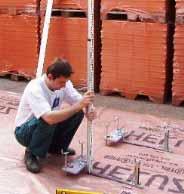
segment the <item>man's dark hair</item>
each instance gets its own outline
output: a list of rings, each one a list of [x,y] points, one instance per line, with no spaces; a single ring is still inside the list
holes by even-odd
[[[57,58],[47,69],[47,75],[50,74],[52,74],[53,78],[54,79],[58,78],[62,76],[66,78],[69,78],[73,72],[72,69],[72,68],[68,61],[63,59]]]

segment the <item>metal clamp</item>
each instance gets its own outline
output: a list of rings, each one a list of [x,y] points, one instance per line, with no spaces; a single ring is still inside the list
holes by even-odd
[[[114,117],[114,120],[113,120],[115,124],[115,128],[117,129],[113,130],[109,135],[109,127],[111,123],[109,121],[105,127],[106,129],[106,135],[105,137],[106,145],[109,145],[118,143],[123,140],[126,136],[126,135],[124,131],[123,127],[120,127],[119,122],[119,117]]]
[[[65,157],[65,164],[63,168],[63,172],[64,171],[69,174],[77,175],[87,167],[87,162],[86,158],[83,154],[83,147],[84,143],[80,141],[79,140],[79,144],[81,145],[81,155],[75,159],[70,162],[68,162],[68,152],[66,152],[64,153]]]
[[[169,146],[169,132],[171,132],[167,129],[166,128],[164,135],[164,149],[167,153],[168,152],[170,151]]]
[[[170,142],[169,143],[170,135],[169,124],[165,123],[164,124],[163,128],[164,130],[164,135],[163,150],[166,152],[171,152],[169,144]]]
[[[64,156],[64,168],[67,168],[69,164],[68,161],[68,156],[69,152],[62,152]]]
[[[135,162],[133,173],[128,180],[130,182],[132,182],[130,183],[136,186],[140,186],[141,185],[140,182],[140,168],[141,162],[136,160],[136,158],[134,162]]]
[[[85,155],[83,154],[84,152],[84,142],[83,142],[79,140],[79,144],[81,145],[81,158]]]

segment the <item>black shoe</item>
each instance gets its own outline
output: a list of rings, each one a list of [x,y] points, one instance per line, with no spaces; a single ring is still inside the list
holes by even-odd
[[[63,154],[67,152],[68,154],[66,155],[72,156],[76,154],[75,150],[71,148],[66,149],[68,150],[49,150],[49,152],[47,153],[58,155],[65,155]]]
[[[41,169],[38,159],[30,152],[32,151],[26,150],[25,152],[25,156],[24,158],[26,167],[30,172],[35,173],[39,173]]]
[[[62,155],[64,155],[64,153],[69,153],[66,155],[71,156],[72,156],[76,154],[76,151],[75,150],[71,148],[67,148],[66,150],[62,151]]]

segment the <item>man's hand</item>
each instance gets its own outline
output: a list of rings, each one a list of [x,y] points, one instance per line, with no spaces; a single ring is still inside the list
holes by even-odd
[[[90,113],[87,109],[83,112],[85,112],[85,115],[88,120],[92,121],[96,119],[97,117],[97,113],[94,106],[93,106],[90,111]]]
[[[95,96],[93,92],[88,92],[90,91],[86,92],[83,96],[83,99],[79,102],[81,107],[83,108],[87,108],[88,106],[94,102],[94,98]]]
[[[89,109],[91,110],[88,110],[88,107],[94,102],[95,94],[93,92],[87,91],[83,96],[83,98],[80,103],[83,108],[86,118],[91,121],[95,119],[96,119],[97,115],[96,111],[94,107],[94,106]]]

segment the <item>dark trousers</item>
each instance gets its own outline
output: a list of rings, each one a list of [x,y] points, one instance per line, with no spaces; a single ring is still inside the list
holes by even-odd
[[[61,150],[66,150],[71,142],[79,126],[83,119],[84,115],[83,111],[80,111],[68,119],[64,121],[54,125],[50,125],[45,122],[44,120],[40,119],[32,118],[32,119],[21,126],[16,128],[15,131],[15,135],[18,142],[29,149],[34,155],[41,157],[45,157],[48,152],[55,153],[61,152]]]

